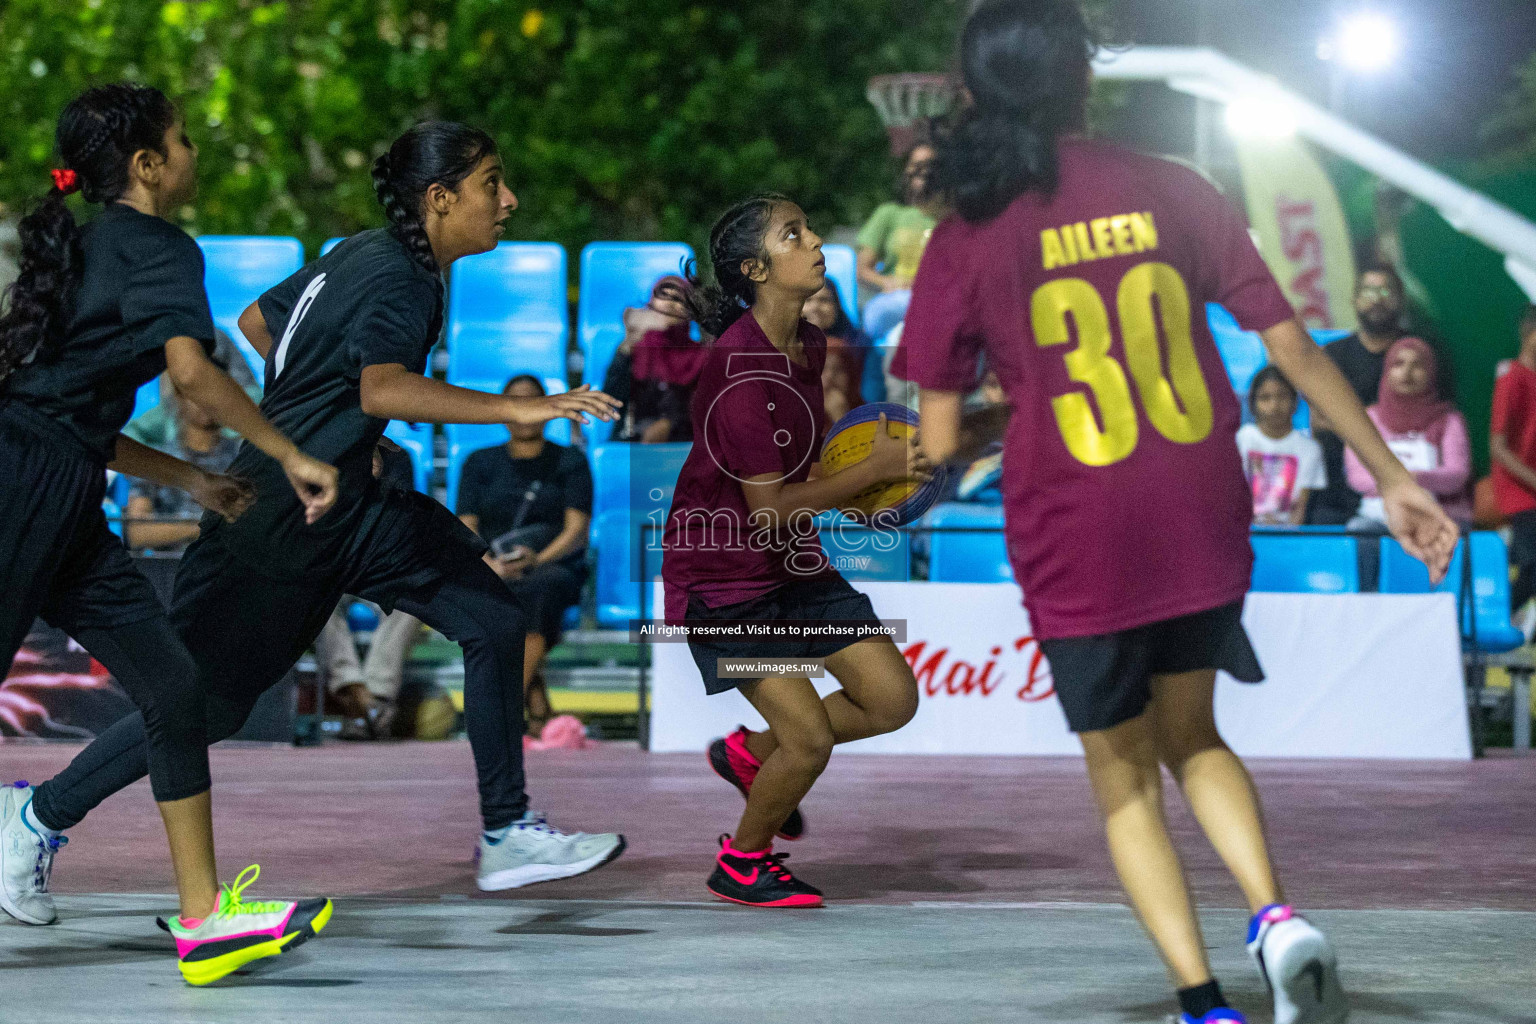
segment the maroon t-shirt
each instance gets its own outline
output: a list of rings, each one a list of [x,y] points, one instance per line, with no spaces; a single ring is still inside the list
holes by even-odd
[[[975,225],[953,216],[935,228],[921,263],[893,372],[931,390],[968,391],[974,387],[979,353],[995,368],[1013,411],[1004,444],[1002,485],[1009,556],[1037,636],[1050,639],[1118,631],[1238,601],[1249,586],[1251,500],[1235,442],[1241,411],[1210,333],[1205,308],[1210,301],[1224,304],[1246,330],[1265,330],[1295,315],[1233,208],[1198,172],[1088,139],[1060,143],[1060,183],[1054,195],[1023,194],[993,220]]]
[[[779,474],[787,484],[805,481],[822,447],[824,402],[821,379],[827,344],[821,330],[801,319],[798,331],[808,364],[801,366],[773,346],[751,312],[745,313],[713,343],[693,394],[691,408],[696,437],[680,472],[663,535],[663,577],[667,620],[682,621],[689,593],[713,607],[745,601],[791,581],[829,571],[812,512],[782,523],[751,515],[741,481],[766,473]]]

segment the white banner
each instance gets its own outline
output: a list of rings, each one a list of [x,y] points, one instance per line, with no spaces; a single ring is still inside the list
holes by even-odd
[[[1325,595],[1256,593],[1248,597],[1244,620],[1268,679],[1253,687],[1222,677],[1217,688],[1217,720],[1223,736],[1240,755],[1274,757],[1471,759],[1454,599],[1451,595]],[[1014,584],[858,583],[883,619],[906,619],[906,640],[898,645],[918,676],[921,700],[915,720],[897,733],[849,744],[847,750],[861,752],[1026,755],[1081,754],[1054,695],[1049,667],[1040,653]],[[685,642],[653,644],[651,749],[659,752],[696,751],[742,722],[757,730],[764,722],[736,691],[708,697]],[[834,691],[837,682],[830,678],[815,681],[821,693]],[[652,607],[661,606],[657,584]]]

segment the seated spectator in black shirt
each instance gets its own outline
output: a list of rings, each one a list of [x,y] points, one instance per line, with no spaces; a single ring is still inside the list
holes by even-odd
[[[579,450],[545,441],[542,425],[508,428],[511,436],[507,444],[475,451],[465,461],[456,506],[460,518],[493,548],[484,557],[530,614],[525,650],[524,684],[528,703],[530,730],[536,733],[550,714],[546,690],[536,677],[547,651],[560,641],[565,610],[579,604],[587,573],[585,558],[591,518],[593,482],[586,458]],[[543,384],[533,375],[519,375],[508,382],[503,393],[520,398],[545,394]]]
[[[199,535],[199,525],[204,509],[184,490],[135,479],[132,483],[124,518],[124,538],[128,547],[135,550],[180,551]],[[239,440],[225,433],[215,419],[199,406],[177,394],[173,385],[162,390],[162,401],[173,427],[170,438],[155,447],[208,472],[223,473],[232,462],[239,448]]]
[[[1393,267],[1382,264],[1364,268],[1357,279],[1354,301],[1359,327],[1355,333],[1326,345],[1323,350],[1333,359],[1365,407],[1375,403],[1384,373],[1386,352],[1403,334],[1404,290],[1401,278]],[[1312,525],[1346,525],[1356,514],[1362,497],[1348,484],[1344,463],[1344,443],[1315,409],[1311,412],[1311,430],[1323,453],[1327,485],[1310,497],[1305,520]]]
[[[649,443],[688,442],[692,440],[690,407],[693,385],[702,367],[707,345],[691,340],[685,298],[688,287],[686,280],[671,274],[656,281],[648,306],[628,309],[624,313],[625,335],[605,376],[603,390],[624,402],[614,429],[613,440]]]

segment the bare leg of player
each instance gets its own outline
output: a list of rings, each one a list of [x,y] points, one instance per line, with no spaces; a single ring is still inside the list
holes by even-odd
[[[1080,734],[1090,778],[1104,821],[1112,860],[1132,905],[1162,956],[1178,988],[1186,988],[1204,984],[1212,979],[1203,938],[1188,892],[1184,871],[1169,835],[1164,816],[1159,752],[1148,713],[1109,729]]]
[[[1246,768],[1221,739],[1214,721],[1215,671],[1209,670],[1152,678],[1153,700],[1148,710],[1161,761],[1167,765],[1210,842],[1244,892],[1251,912],[1285,901],[1268,849],[1258,796]]]
[[[892,641],[885,637],[872,637],[846,647],[826,659],[827,670],[843,685],[841,689],[823,698],[822,702],[832,729],[835,745],[896,731],[908,722],[916,712],[918,701],[917,684],[910,667]],[[774,729],[747,735],[746,746],[757,759],[764,762],[779,745]]]
[[[742,685],[740,690],[779,737],[772,752],[762,761],[732,842],[737,849],[752,851],[768,848],[780,824],[807,794],[824,769],[836,740],[828,713],[809,678],[801,677],[767,678]]]

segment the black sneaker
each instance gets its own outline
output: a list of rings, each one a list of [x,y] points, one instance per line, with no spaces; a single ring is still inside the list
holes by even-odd
[[[711,767],[721,778],[735,786],[744,798],[748,796],[752,784],[761,765],[745,746],[745,739],[749,732],[744,725],[728,736],[714,741],[708,746],[708,756]],[[805,836],[806,824],[800,809],[795,808],[776,832],[777,837],[790,841],[797,841]]]
[[[822,893],[817,889],[795,878],[781,862],[789,855],[772,853],[772,849],[750,854],[739,853],[729,845],[730,835],[721,835],[720,840],[721,850],[717,857],[716,867],[707,883],[709,890],[720,899],[756,907],[818,907],[823,905]]]

